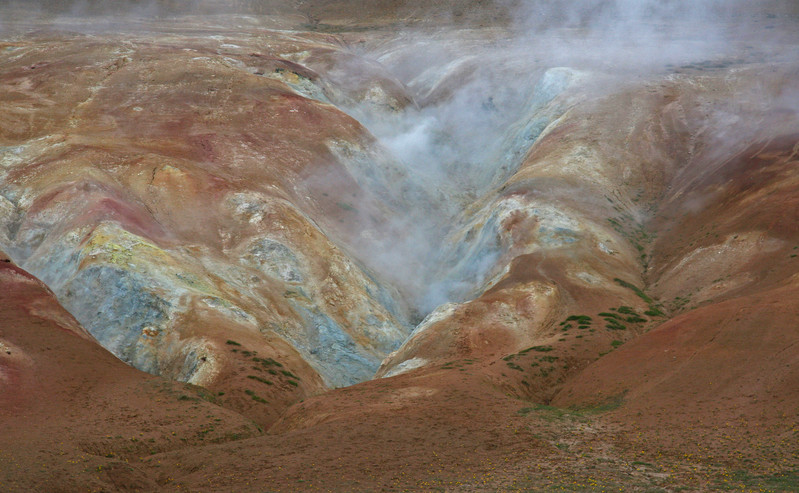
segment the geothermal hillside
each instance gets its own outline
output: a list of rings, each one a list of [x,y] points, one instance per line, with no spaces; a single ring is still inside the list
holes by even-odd
[[[0,491],[606,491],[799,491],[799,9],[793,1],[477,1],[132,1],[122,2],[7,2],[0,6],[0,360]]]

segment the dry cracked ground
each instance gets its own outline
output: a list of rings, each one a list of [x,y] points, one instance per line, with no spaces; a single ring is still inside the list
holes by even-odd
[[[575,2],[407,1],[192,2],[146,2],[15,2],[0,6],[0,474],[0,491],[137,491],[799,491],[799,11],[793,2]]]

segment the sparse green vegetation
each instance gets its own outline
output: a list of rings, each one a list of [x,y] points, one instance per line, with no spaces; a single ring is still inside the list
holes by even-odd
[[[633,291],[640,298],[649,305],[649,309],[643,313],[651,317],[663,316],[664,314],[661,309],[661,305],[657,303],[639,288],[632,284],[619,278],[615,278],[614,281],[618,284]],[[635,315],[635,312],[629,307],[623,307],[628,309],[632,312],[631,315]]]
[[[554,407],[548,405],[538,404],[533,406],[521,408],[517,413],[521,415],[527,415],[531,413],[541,413],[544,418],[548,420],[558,420],[570,417],[576,417],[575,413],[568,409]]]
[[[572,419],[584,421],[591,415],[599,414],[616,409],[623,404],[623,394],[612,397],[600,404],[592,406],[567,408],[561,408],[542,404],[538,404],[528,407],[521,408],[517,413],[521,415],[527,415],[531,413],[535,413],[549,421],[568,419]]]
[[[621,322],[625,322],[635,324],[646,323],[648,320],[638,315],[632,307],[622,305],[618,308],[610,308],[610,312],[603,312],[598,315],[603,316],[608,325],[614,327],[610,330],[621,330],[627,327]],[[606,325],[607,329],[612,327]],[[622,316],[618,314],[626,315],[628,316]]]
[[[244,392],[248,395],[254,400],[257,402],[262,403],[267,403],[267,401],[261,397],[257,395],[254,391],[248,389]]]
[[[227,340],[226,343],[228,345],[241,346],[241,344],[235,341],[231,340]]]
[[[646,252],[646,246],[653,241],[655,235],[650,235],[640,223],[629,213],[624,213],[619,216],[612,218],[608,218],[608,221],[614,230],[627,240],[640,254],[641,262],[645,270],[648,267],[649,257]],[[643,192],[642,191],[633,199],[636,203],[641,199]],[[617,211],[621,212],[620,208],[616,207]]]
[[[628,328],[622,323],[622,318],[615,314],[603,312],[602,316],[603,316],[606,323],[605,327],[610,330],[625,330]]]
[[[268,366],[273,366],[282,367],[283,365],[275,360],[271,358],[262,358],[259,360],[263,365]]]
[[[630,283],[619,278],[614,278],[614,282],[615,282],[621,286],[627,288],[631,290],[639,297],[648,304],[652,304],[653,302],[652,298],[645,294],[641,289],[634,285]]]
[[[680,66],[680,68],[685,69],[690,69],[702,71],[703,70],[721,69],[726,68],[736,63],[741,63],[741,60],[731,60],[719,61],[705,60],[707,61],[697,62],[692,64],[688,64]]]
[[[258,381],[265,384],[269,385],[273,385],[273,382],[270,381],[255,375],[248,375],[247,378]]]
[[[470,358],[462,360],[456,360],[445,363],[441,368],[444,369],[450,369],[459,368],[465,365],[472,365],[476,360]],[[510,355],[502,358],[504,361],[508,361],[512,359],[515,355]]]
[[[562,330],[562,331],[566,332],[575,326],[570,322],[576,322],[578,329],[583,330],[589,328],[592,322],[592,317],[585,315],[571,315],[559,324]]]
[[[727,489],[769,491],[799,491],[799,468],[792,471],[781,472],[769,475],[758,475],[742,470],[734,471],[731,475],[731,484],[726,484],[716,483],[716,487]]]

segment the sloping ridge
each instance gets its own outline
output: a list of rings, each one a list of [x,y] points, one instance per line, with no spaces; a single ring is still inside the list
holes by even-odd
[[[98,344],[56,300],[52,292],[38,280],[12,263],[2,253],[0,261],[0,366],[0,488],[4,491],[76,491],[84,489],[152,491],[169,482],[168,475],[159,476],[142,472],[130,462],[158,452],[259,435],[261,429],[252,421],[212,403],[214,396],[207,390],[149,375],[126,365]]]

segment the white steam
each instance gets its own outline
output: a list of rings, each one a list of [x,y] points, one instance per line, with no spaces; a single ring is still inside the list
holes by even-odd
[[[342,64],[319,73],[354,72],[368,63],[384,72],[387,86],[402,96],[374,88],[360,101],[336,101],[337,105],[359,120],[377,139],[391,163],[372,163],[372,167],[360,165],[374,195],[383,196],[392,212],[386,222],[378,225],[364,213],[360,237],[345,239],[363,262],[398,287],[422,315],[445,301],[461,301],[486,281],[502,253],[493,238],[461,238],[462,232],[496,189],[516,171],[539,136],[571,106],[621,88],[630,82],[666,77],[680,66],[704,63],[727,67],[746,59],[796,61],[798,3],[790,0],[494,0],[495,9],[505,12],[510,25],[411,27],[393,34],[361,32],[363,43],[342,58]],[[259,14],[263,23],[271,15],[301,12],[311,18],[316,9],[346,1],[244,2],[251,11],[236,11],[233,3],[204,0],[184,3],[154,0],[117,2],[40,0],[12,2],[0,10],[0,31],[13,30],[32,20],[60,19],[67,24],[95,14],[137,17],[219,14]],[[799,90],[784,90],[775,104],[795,112],[799,107]],[[94,29],[114,29],[117,23],[96,19],[80,21]],[[463,240],[474,244],[461,252],[455,246]],[[314,176],[313,180],[335,182],[335,178]],[[393,172],[375,169],[386,164]],[[370,209],[354,203],[356,211]]]
[[[371,267],[400,287],[422,315],[446,301],[462,301],[484,283],[502,253],[487,240],[482,250],[469,253],[469,266],[452,259],[458,255],[451,237],[466,225],[479,203],[516,171],[542,131],[580,98],[594,97],[620,89],[630,82],[666,76],[681,65],[703,63],[726,68],[755,53],[777,54],[782,43],[795,43],[795,32],[773,27],[799,11],[791,2],[618,0],[532,1],[522,2],[508,0],[500,3],[512,11],[512,24],[508,29],[460,30],[407,30],[390,39],[359,47],[357,55],[379,62],[387,72],[404,86],[413,102],[395,115],[374,105],[362,105],[344,108],[366,126],[406,172],[410,183],[424,191],[425,199],[396,212],[395,219],[368,235],[368,240],[355,247],[361,257]],[[795,94],[787,94],[784,99],[795,101]],[[442,271],[440,265],[451,265],[450,271]]]

